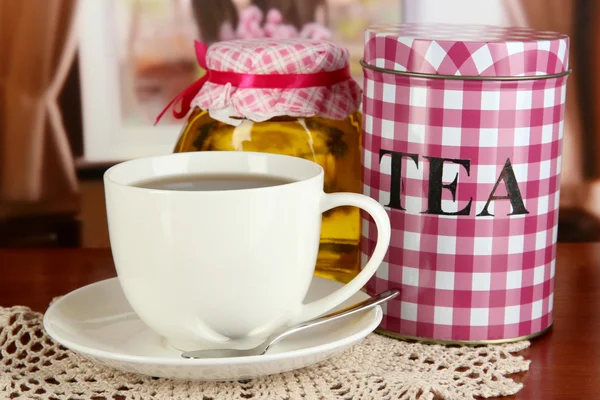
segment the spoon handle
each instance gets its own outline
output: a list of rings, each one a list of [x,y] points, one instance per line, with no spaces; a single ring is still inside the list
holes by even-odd
[[[264,349],[263,354],[270,347],[285,337],[297,333],[306,329],[315,327],[320,325],[338,320],[345,317],[362,311],[376,306],[398,296],[400,292],[395,289],[387,290],[361,302],[357,303],[349,308],[340,310],[312,320],[303,323],[283,330],[276,333],[269,338],[267,347]]]

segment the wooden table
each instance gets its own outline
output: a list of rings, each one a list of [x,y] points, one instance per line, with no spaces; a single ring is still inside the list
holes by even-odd
[[[595,399],[600,397],[600,244],[560,244],[558,252],[555,304],[555,326],[548,334],[533,341],[531,348],[524,352],[525,357],[532,360],[530,372],[516,378],[526,383],[524,389],[517,395],[509,398],[527,400],[542,399],[546,400],[559,399]],[[106,250],[79,249],[73,250],[0,250],[0,306],[25,305],[37,311],[44,311],[52,298],[66,293],[83,285],[115,276],[115,272],[110,252]]]

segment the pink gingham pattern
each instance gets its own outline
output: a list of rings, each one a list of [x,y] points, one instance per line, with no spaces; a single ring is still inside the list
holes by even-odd
[[[553,32],[539,31],[527,28],[488,26],[483,25],[419,24],[384,24],[371,27],[365,31],[365,43],[364,60],[367,64],[377,67],[394,70],[428,74],[464,76],[526,76],[558,74],[568,70],[569,39],[567,35]]]
[[[536,80],[502,81],[427,79],[391,74],[365,69],[365,88],[363,102],[363,192],[385,205],[390,204],[391,164],[390,155],[379,156],[382,150],[416,154],[416,162],[407,157],[402,158],[401,201],[406,211],[388,208],[392,226],[392,242],[385,261],[367,287],[371,294],[393,287],[401,288],[401,297],[385,304],[382,328],[400,334],[419,337],[462,341],[508,339],[537,333],[550,326],[552,321],[560,173],[566,77]],[[456,198],[446,189],[442,189],[442,209],[448,213],[464,209],[472,201],[469,215],[452,216],[423,214],[428,206],[429,161],[424,156],[470,161],[470,171],[455,162],[445,162],[443,170],[443,184],[449,184],[457,177]],[[492,200],[488,210],[494,216],[479,216],[508,158],[511,162],[528,215],[508,215],[512,210],[509,200]],[[362,250],[363,259],[373,252],[377,230],[367,216],[363,216]],[[502,182],[495,195],[507,195]]]
[[[359,108],[362,94],[360,87],[353,79],[348,80],[328,87],[293,88],[289,89],[269,89],[237,88],[228,83],[224,85],[207,82],[198,93],[192,102],[192,106],[211,111],[211,115],[226,122],[232,122],[231,117],[246,118],[257,122],[284,115],[299,117],[321,116],[333,119],[343,119]],[[208,68],[219,71],[255,74],[307,74],[341,69],[348,65],[349,51],[332,42],[298,38],[285,40],[263,39],[234,40],[215,43],[209,47],[206,58]]]

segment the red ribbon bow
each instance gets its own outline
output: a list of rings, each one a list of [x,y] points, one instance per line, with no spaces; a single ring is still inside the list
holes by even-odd
[[[191,102],[206,82],[210,82],[223,85],[229,83],[233,86],[240,88],[275,89],[302,88],[324,86],[330,86],[351,79],[349,66],[333,71],[324,71],[307,74],[250,74],[212,70],[207,68],[206,61],[207,45],[195,40],[195,52],[198,63],[206,72],[203,76],[174,98],[156,118],[155,125],[159,122],[166,111],[173,106],[173,116],[178,119],[185,117],[191,108]],[[180,109],[176,109],[176,103],[180,103]]]
[[[185,117],[189,111],[191,106],[191,102],[196,95],[209,78],[209,71],[206,65],[206,56],[207,46],[203,43],[195,41],[195,52],[198,63],[206,72],[204,75],[169,102],[167,106],[163,110],[156,118],[154,125],[158,123],[167,110],[173,106],[173,116],[178,119]],[[176,109],[176,103],[182,102],[179,110]]]

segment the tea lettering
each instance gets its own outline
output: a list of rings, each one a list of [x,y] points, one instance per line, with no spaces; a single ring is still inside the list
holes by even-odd
[[[440,215],[471,215],[472,197],[463,208],[455,212],[450,212],[442,210],[442,190],[449,190],[452,196],[453,201],[456,201],[456,192],[459,181],[459,172],[451,183],[442,183],[444,163],[454,163],[459,165],[465,170],[466,174],[470,176],[471,161],[467,159],[453,159],[427,156],[423,156],[429,163],[427,209],[421,214]],[[488,209],[491,202],[498,200],[510,200],[513,210],[509,215],[529,214],[526,208],[509,158],[508,158],[491,192],[483,209],[477,216],[493,216]],[[404,191],[402,169],[402,159],[406,158],[414,162],[417,169],[419,168],[418,161],[419,155],[415,153],[409,153],[380,149],[379,156],[379,163],[386,156],[391,156],[391,168],[390,199],[386,207],[406,211],[402,204],[402,195]],[[507,193],[504,197],[495,194],[500,182],[504,182]]]

